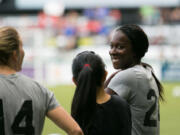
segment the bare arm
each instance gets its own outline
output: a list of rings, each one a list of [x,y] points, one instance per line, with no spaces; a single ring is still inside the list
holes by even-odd
[[[80,127],[79,126],[71,116],[65,111],[63,107],[60,106],[52,110],[50,110],[47,114],[48,118],[49,118],[56,124],[61,128],[67,132],[68,134],[69,135],[83,135],[83,133]]]

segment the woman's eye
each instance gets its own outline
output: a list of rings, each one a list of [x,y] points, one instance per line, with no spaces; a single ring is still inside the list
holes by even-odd
[[[113,45],[110,45],[111,50],[113,47]]]
[[[125,46],[120,45],[116,48],[121,49],[125,48],[123,47]]]

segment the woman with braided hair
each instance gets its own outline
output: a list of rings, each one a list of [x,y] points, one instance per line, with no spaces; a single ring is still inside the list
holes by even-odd
[[[145,33],[138,25],[128,24],[129,25],[124,25],[115,29],[111,39],[110,48],[109,55],[110,53],[112,63],[114,68],[120,70],[110,76],[107,80],[105,84],[106,90],[109,94],[114,95],[114,94],[118,95],[126,100],[129,104],[131,109],[132,119],[132,135],[159,135],[159,100],[163,100],[163,88],[161,84],[155,75],[151,66],[147,64],[141,62],[141,60],[145,54],[148,50],[149,44],[147,36]]]

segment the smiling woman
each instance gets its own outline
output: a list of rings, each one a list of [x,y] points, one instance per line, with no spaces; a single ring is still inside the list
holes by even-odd
[[[149,45],[148,39],[147,36],[141,28],[135,25],[128,25],[126,26],[117,28],[114,32],[114,33],[111,40],[111,48],[109,52],[110,55],[112,59],[113,65],[115,69],[125,69],[129,67],[131,67],[137,64],[140,64],[141,58],[144,56],[148,49]],[[118,65],[118,63],[116,64],[113,62],[114,60],[120,62]]]
[[[132,48],[130,40],[128,38],[123,32],[119,31],[118,32],[116,31],[111,41],[111,48],[109,52],[109,53],[111,56],[112,62],[115,69],[125,69],[129,67],[131,64],[131,66],[136,65],[134,64],[138,63],[138,60],[133,56],[135,56],[134,51],[133,53]]]
[[[111,48],[109,52],[114,69],[122,70],[121,71],[114,73],[105,83],[107,87],[106,90],[109,94],[116,94],[122,97],[130,104],[132,116],[132,135],[138,135],[142,134],[149,135],[159,135],[159,99],[163,99],[162,92],[163,94],[163,89],[160,83],[156,77],[151,66],[147,64],[141,62],[142,58],[148,50],[149,44],[147,36],[144,32],[139,26],[135,25],[125,25],[116,29],[115,30],[111,40]]]

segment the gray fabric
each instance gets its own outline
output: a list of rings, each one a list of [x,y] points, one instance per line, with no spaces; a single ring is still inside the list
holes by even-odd
[[[34,131],[35,135],[40,135],[42,131],[46,114],[49,110],[56,108],[59,104],[55,98],[53,93],[47,89],[41,86],[40,84],[25,76],[20,74],[14,74],[10,75],[0,75],[0,100],[2,101],[3,109],[4,122],[5,134],[8,135],[12,135],[14,134],[11,128],[11,127],[14,122],[16,116],[17,117],[18,113],[23,110],[22,106],[25,102],[29,101],[32,102],[32,113],[33,111],[32,118],[32,124],[34,128],[35,132]],[[25,120],[27,117],[26,113],[25,116],[22,120],[21,118],[18,126],[25,127],[27,126]]]
[[[154,78],[153,78],[150,67],[146,69],[140,65],[135,66],[119,72],[113,77],[108,86],[111,90],[115,91],[118,95],[124,98],[130,105],[132,116],[132,135],[159,135],[159,122],[158,118],[159,112],[159,101],[158,103],[159,95],[158,88]],[[149,115],[150,117],[150,121],[154,119],[157,123],[157,125],[155,126],[147,125],[144,124],[145,117],[149,111],[153,106],[154,103],[156,108],[152,109],[152,114],[151,111]],[[150,95],[149,99],[147,98],[148,94],[150,94]],[[157,98],[156,103],[155,100],[155,95]]]

